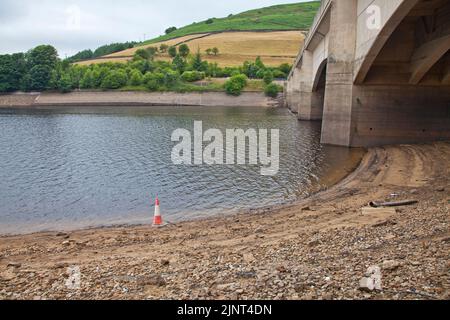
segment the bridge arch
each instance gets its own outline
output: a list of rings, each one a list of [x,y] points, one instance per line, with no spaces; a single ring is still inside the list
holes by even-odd
[[[364,81],[373,63],[385,45],[399,25],[417,4],[420,0],[410,0],[406,1],[402,0],[389,0],[387,6],[385,0],[376,0],[370,5],[384,8],[382,18],[384,21],[380,30],[367,30],[367,28],[360,28],[365,32],[359,32],[357,36],[357,46],[355,64],[355,76],[354,80],[355,84],[362,84]],[[358,9],[361,13],[358,23],[360,25],[366,23],[368,16],[362,12],[368,9],[363,7]]]

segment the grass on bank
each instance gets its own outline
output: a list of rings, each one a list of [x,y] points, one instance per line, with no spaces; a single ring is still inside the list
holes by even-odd
[[[139,45],[156,43],[176,38],[198,33],[205,33],[231,31],[247,31],[270,30],[307,30],[311,25],[315,15],[320,6],[320,1],[312,1],[312,2],[289,4],[279,5],[258,9],[252,10],[222,18],[210,18],[207,20],[189,25],[178,29],[168,34],[144,42]]]

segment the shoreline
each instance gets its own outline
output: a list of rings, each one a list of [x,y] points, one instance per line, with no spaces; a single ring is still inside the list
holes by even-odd
[[[0,299],[266,299],[450,299],[450,277],[447,272],[450,237],[449,201],[450,143],[442,142],[432,144],[392,146],[370,149],[357,169],[333,187],[294,204],[259,210],[253,213],[211,218],[184,222],[159,229],[148,226],[133,226],[82,230],[64,233],[52,232],[0,237]],[[383,273],[383,292],[365,292],[358,289],[359,281],[370,265],[381,265]],[[390,210],[363,210],[371,200],[405,200],[412,198],[419,204]],[[83,279],[80,290],[70,290],[64,285],[68,266],[79,266]]]
[[[209,216],[196,216],[183,220],[172,222],[167,219],[167,225],[175,225],[192,222],[200,222],[208,220],[215,220],[227,217],[233,217],[243,215],[257,215],[262,212],[281,210],[289,206],[298,205],[317,195],[324,193],[340,184],[358,169],[367,153],[367,150],[360,148],[361,150],[361,155],[355,153],[355,156],[360,160],[354,161],[352,160],[349,170],[341,169],[338,173],[328,174],[326,179],[315,187],[311,187],[311,192],[309,196],[304,197],[300,197],[295,200],[287,201],[277,204],[262,207],[243,209],[237,212],[232,213],[216,214]],[[149,223],[139,223],[133,224],[121,223],[108,225],[88,226],[79,228],[69,229],[63,227],[52,230],[46,230],[30,232],[14,233],[0,233],[0,240],[4,238],[19,237],[34,235],[61,233],[68,233],[88,231],[111,230],[122,228],[128,228],[151,227],[151,221],[153,216],[151,211],[149,214]]]
[[[121,107],[152,106],[193,106],[216,107],[231,107],[235,106],[246,107],[275,108],[283,106],[282,95],[275,99],[268,97],[262,92],[244,92],[238,97],[228,95],[224,92],[192,92],[188,93],[166,92],[115,91],[75,91],[68,93],[52,93],[48,92],[40,93],[26,93],[4,94],[0,95],[0,109],[17,108],[34,110],[38,109],[62,107]]]

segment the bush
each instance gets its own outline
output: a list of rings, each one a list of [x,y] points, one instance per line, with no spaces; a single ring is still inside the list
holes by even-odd
[[[177,30],[177,28],[175,27],[171,27],[165,30],[166,35],[167,34],[169,34]]]
[[[171,57],[174,58],[177,56],[177,48],[173,46],[171,46],[170,48],[169,46],[168,52]]]
[[[126,85],[128,81],[127,76],[125,71],[121,70],[114,70],[109,72],[102,82],[101,87],[103,89],[118,89]]]
[[[247,84],[247,77],[243,74],[239,74],[231,77],[225,84],[225,89],[228,94],[236,96],[239,96]]]
[[[279,79],[285,79],[287,76],[287,74],[280,70],[277,69],[273,70],[273,72],[274,78]]]
[[[286,75],[290,73],[292,66],[290,64],[286,63],[282,64],[277,68]]]
[[[209,24],[213,24],[214,22],[214,18],[211,18],[205,21],[207,22],[204,23]]]
[[[141,59],[148,60],[150,57],[150,55],[148,51],[144,49],[138,49],[135,53],[134,55],[134,59],[137,60]]]
[[[275,98],[277,97],[279,92],[281,89],[281,87],[279,85],[272,83],[268,85],[267,85],[265,89],[265,94],[270,97]]]
[[[197,81],[202,80],[205,78],[205,74],[204,72],[192,71],[185,71],[182,75],[181,77],[183,81],[189,82],[193,82]]]
[[[181,55],[184,59],[185,58],[189,55],[190,51],[189,46],[185,44],[183,44],[179,46],[179,51],[180,57]]]
[[[143,81],[143,77],[142,73],[138,70],[134,70],[131,72],[130,81],[130,85],[133,86],[139,86],[141,85]]]
[[[274,75],[273,75],[272,71],[268,70],[266,71],[265,71],[264,75],[263,80],[266,85],[268,85],[272,83],[274,79]]]

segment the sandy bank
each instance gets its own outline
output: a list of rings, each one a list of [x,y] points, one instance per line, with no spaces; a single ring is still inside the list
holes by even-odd
[[[281,102],[276,99],[266,97],[264,93],[258,92],[244,92],[239,97],[230,96],[223,92],[187,93],[163,92],[165,93],[145,92],[104,92],[83,91],[64,94],[58,93],[26,94],[22,94],[0,95],[0,108],[12,108],[16,107],[27,108],[59,107],[94,106],[197,106],[226,107],[278,107]]]
[[[17,299],[31,298],[82,299],[155,299],[159,298],[200,299],[220,298],[229,299],[372,299],[450,299],[449,251],[450,241],[450,215],[449,211],[450,189],[450,142],[424,145],[376,148],[369,150],[358,169],[343,181],[330,189],[294,205],[264,210],[250,214],[181,223],[156,230],[148,226],[85,230],[66,234],[48,233],[0,238],[0,298]],[[381,266],[383,291],[366,293],[359,290],[359,281],[371,265]],[[396,210],[361,211],[370,200],[399,200],[414,199],[420,201],[416,205],[401,207]],[[68,289],[65,284],[68,266],[79,266],[81,273],[81,288],[77,290]]]

